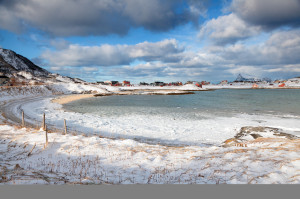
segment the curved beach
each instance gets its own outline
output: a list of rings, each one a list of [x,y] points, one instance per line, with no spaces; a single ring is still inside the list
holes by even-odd
[[[65,95],[55,98],[52,100],[50,100],[54,103],[57,103],[62,105],[65,104],[70,103],[70,102],[82,99],[94,97],[94,94],[75,94],[71,95]]]

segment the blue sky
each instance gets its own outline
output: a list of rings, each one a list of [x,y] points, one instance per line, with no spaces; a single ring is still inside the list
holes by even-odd
[[[125,79],[137,83],[141,81],[172,81],[203,80],[218,82],[224,79],[233,80],[240,73],[245,76],[260,77],[269,77],[273,79],[290,78],[300,76],[300,0],[215,0],[211,1],[183,0],[111,0],[69,0],[59,1],[27,0],[22,1],[12,0],[2,0],[0,4],[0,44],[2,48],[10,49],[30,59],[38,65],[52,72],[79,78],[90,81],[117,80],[121,81]]]

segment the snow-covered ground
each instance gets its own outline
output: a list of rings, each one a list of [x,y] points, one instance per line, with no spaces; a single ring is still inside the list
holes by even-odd
[[[59,128],[63,126],[63,119],[67,120],[69,134],[61,135],[62,129],[48,135],[49,145],[44,149],[45,139],[45,132],[41,130],[20,128],[4,125],[0,125],[0,183],[9,184],[29,184],[36,183],[40,184],[85,183],[131,184],[144,183],[274,183],[300,183],[300,144],[299,139],[288,139],[283,136],[278,136],[268,129],[255,132],[263,137],[255,139],[249,133],[237,141],[229,142],[244,126],[259,126],[263,121],[263,125],[282,129],[283,132],[297,135],[300,131],[299,117],[278,118],[271,116],[267,118],[255,116],[241,115],[231,118],[208,118],[204,121],[197,124],[187,120],[166,122],[163,118],[137,116],[125,118],[103,118],[90,114],[84,114],[66,112],[61,109],[61,105],[52,103],[53,94],[63,94],[80,93],[86,91],[93,91],[99,93],[113,92],[108,87],[65,83],[58,83],[45,86],[39,86],[5,89],[0,87],[0,106],[19,105],[15,108],[11,106],[11,112],[20,117],[20,108],[25,111],[27,120],[40,120],[44,111],[47,116],[47,124],[52,124]],[[4,117],[0,116],[0,124],[6,122]],[[223,148],[223,143],[226,139],[228,144]],[[45,99],[35,98],[43,95]]]
[[[103,138],[93,135],[87,137],[80,135],[62,135],[58,133],[48,134],[49,145],[45,148],[45,132],[36,130],[20,129],[5,125],[0,125],[0,151],[1,157],[0,170],[2,178],[0,184],[31,184],[35,183],[42,184],[85,183],[97,184],[101,183],[114,184],[122,184],[153,183],[157,184],[176,183],[180,184],[201,183],[217,184],[222,183],[268,183],[300,183],[299,139],[295,140],[279,139],[262,139],[244,142],[244,146],[219,147],[215,146],[209,147],[199,147],[195,146],[183,147],[170,147],[158,145],[151,145],[128,139],[118,139],[114,140]]]

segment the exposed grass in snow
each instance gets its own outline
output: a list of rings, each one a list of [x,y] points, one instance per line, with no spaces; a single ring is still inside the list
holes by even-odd
[[[240,147],[234,146],[226,148],[222,147],[170,147],[158,145],[151,145],[126,139],[120,140],[115,140],[93,136],[86,137],[81,135],[63,135],[56,133],[49,134],[49,146],[44,149],[45,139],[45,132],[32,129],[17,128],[1,124],[0,129],[1,178],[0,182],[6,184],[23,184],[32,183],[53,184],[57,183],[94,184],[136,184],[141,183],[170,184],[210,183],[214,184],[225,183],[300,183],[300,162],[299,155],[300,139],[292,140],[280,138],[262,138],[245,142],[248,147]]]

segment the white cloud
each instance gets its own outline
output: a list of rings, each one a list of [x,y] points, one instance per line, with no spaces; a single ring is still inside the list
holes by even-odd
[[[226,78],[234,79],[238,73],[246,74],[250,76],[261,77],[267,76],[270,77],[280,76],[280,78],[288,77],[299,76],[300,50],[300,30],[291,30],[287,31],[274,32],[271,36],[261,43],[249,45],[238,43],[224,47],[217,46],[200,49],[198,52],[190,51],[188,47],[184,48],[175,40],[165,40],[153,43],[145,42],[134,45],[112,45],[90,46],[82,46],[71,44],[67,48],[55,51],[47,51],[41,57],[45,59],[54,67],[66,68],[64,66],[80,71],[88,76],[92,73],[96,76],[120,77],[122,79],[140,78],[143,79],[169,79],[173,81],[178,80],[184,81],[189,80],[220,80]],[[170,62],[170,56],[175,58]]]
[[[99,68],[97,67],[82,67],[83,71],[88,72],[95,72],[99,71]]]
[[[40,57],[46,60],[52,65],[57,66],[105,66],[124,65],[129,64],[133,61],[137,59],[142,59],[146,61],[164,60],[164,59],[168,60],[168,56],[176,54],[182,52],[184,49],[178,45],[176,40],[170,39],[154,43],[146,42],[141,43],[134,45],[110,45],[106,44],[98,46],[82,46],[74,44],[67,45],[68,47],[54,51],[49,50],[44,52]]]
[[[236,15],[232,13],[231,14],[223,16],[218,17],[217,19],[213,19],[209,21],[201,28],[198,37],[203,38],[208,37],[211,42],[215,45],[222,45],[231,44],[236,42],[240,40],[246,39],[250,37],[254,36],[260,33],[260,27],[256,26],[251,26],[241,19]]]
[[[63,39],[53,39],[49,42],[51,43],[49,44],[58,50],[60,50],[68,48],[70,44],[69,42]]]

